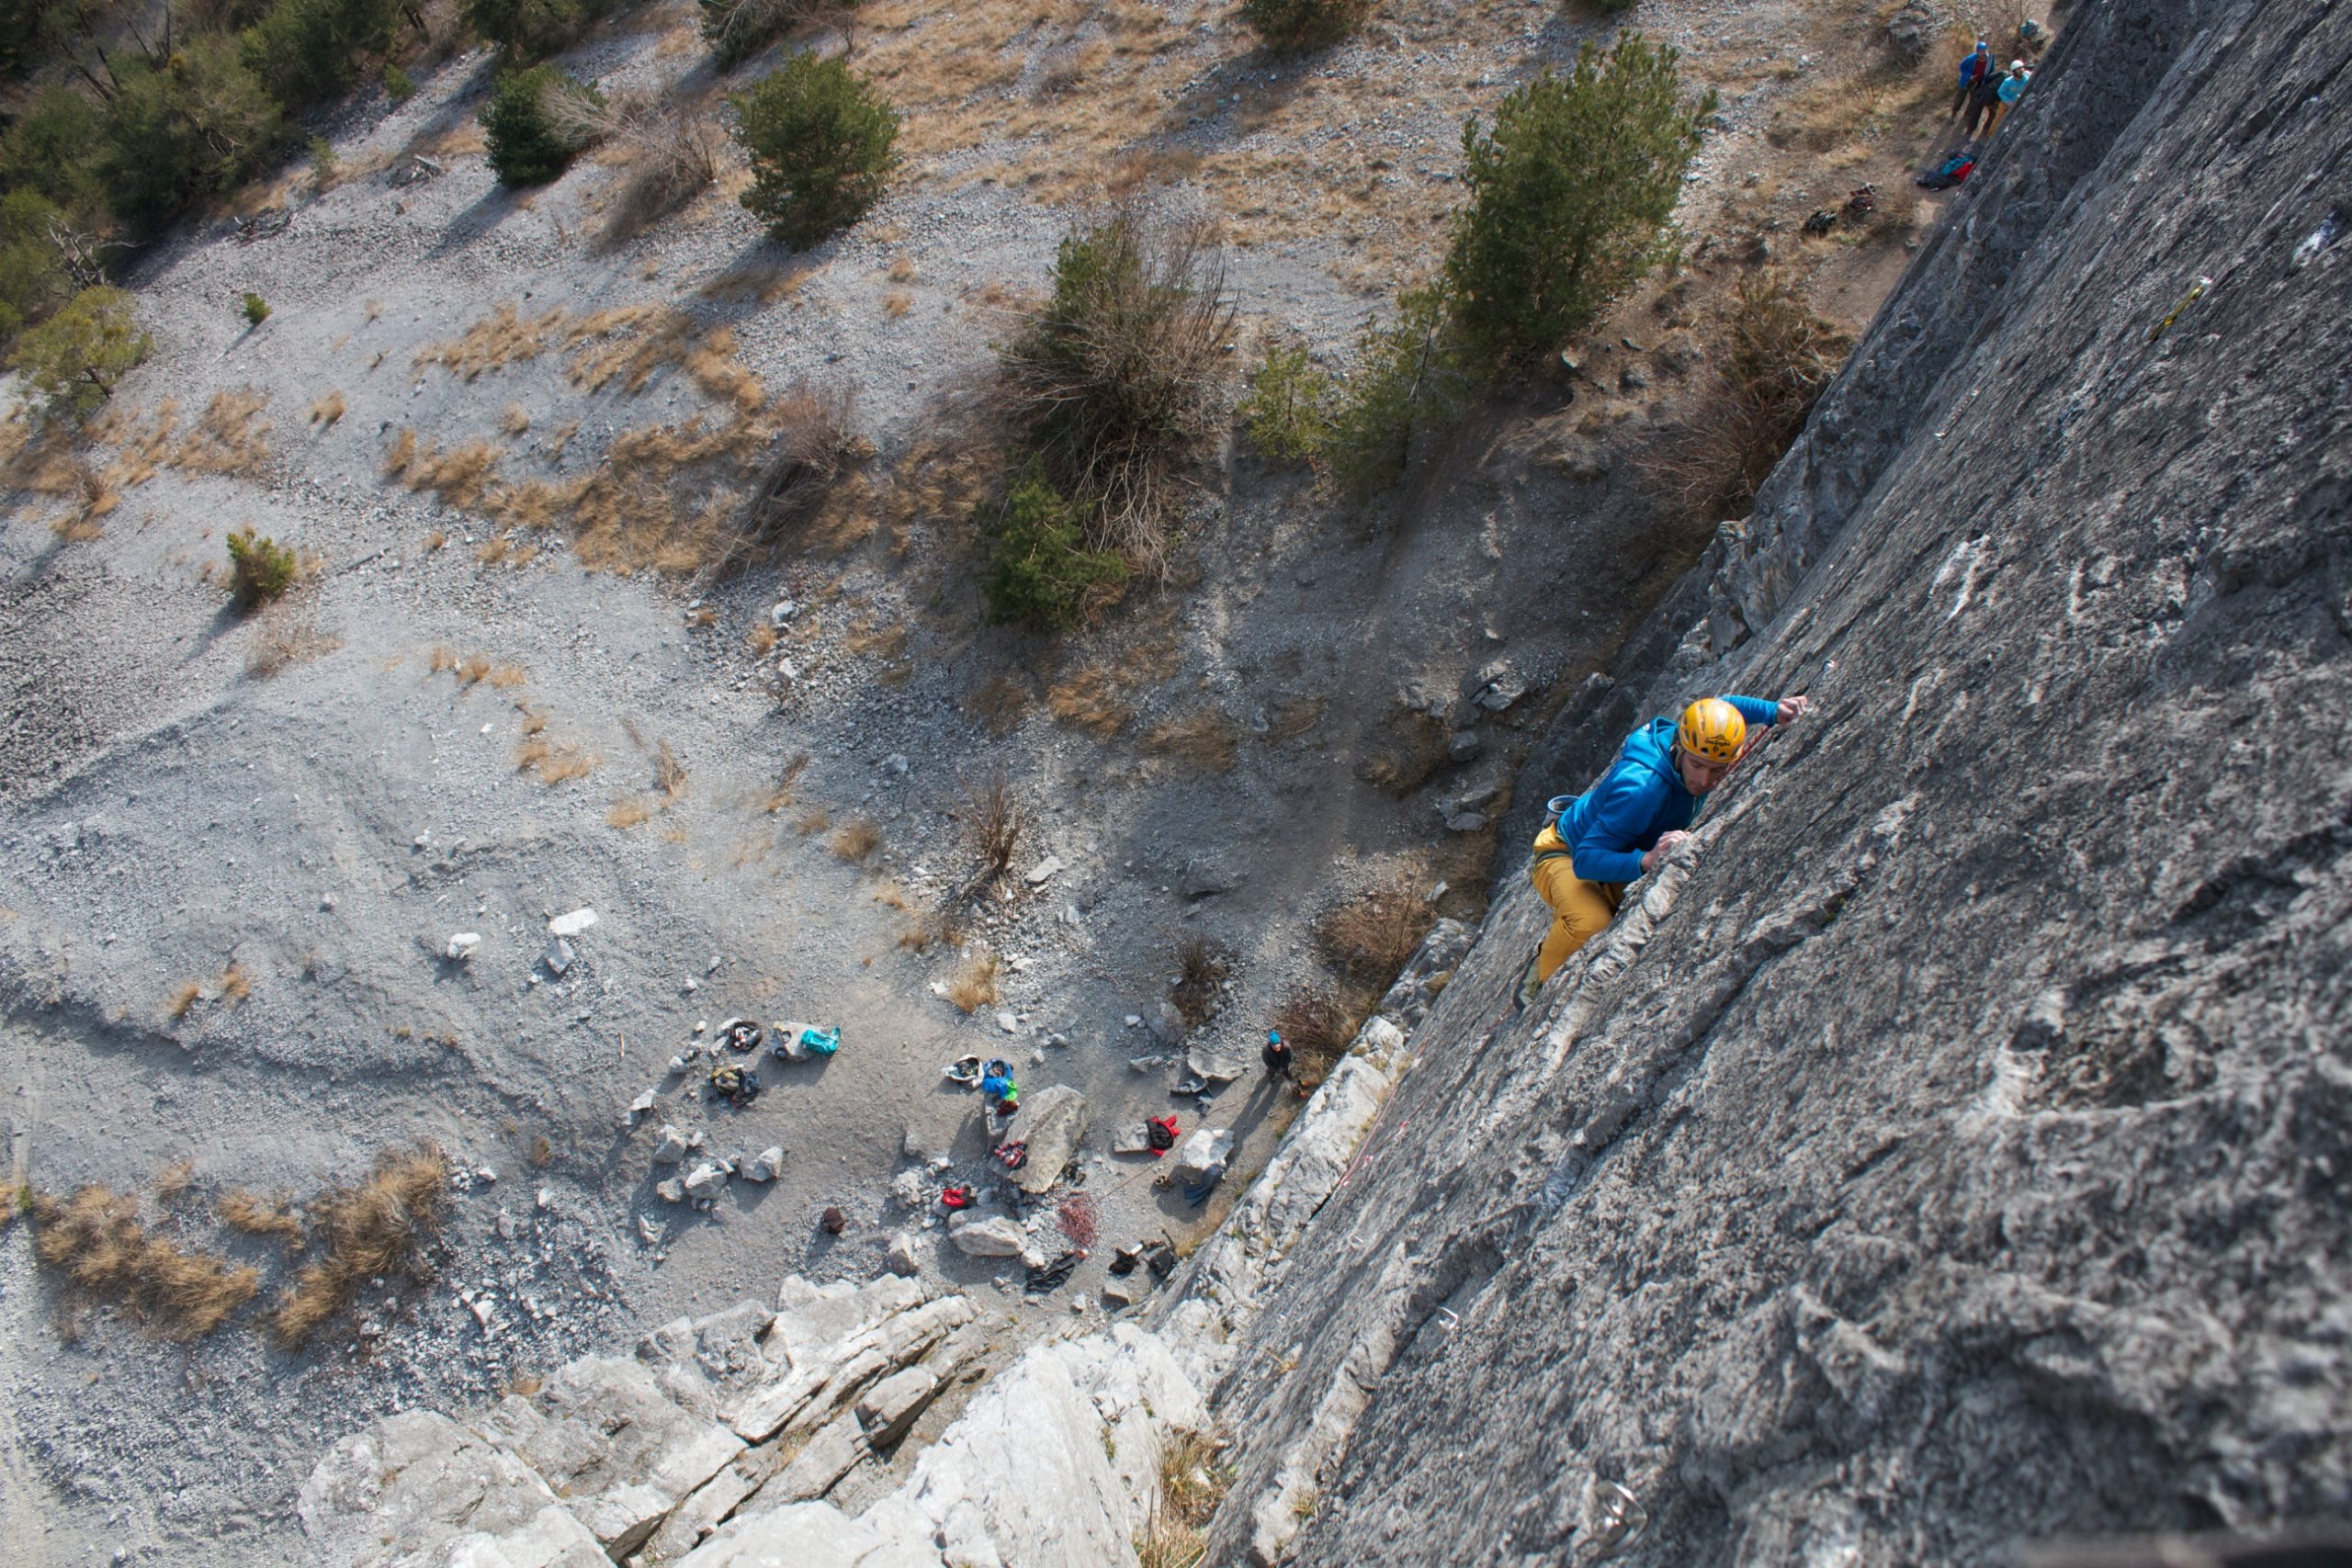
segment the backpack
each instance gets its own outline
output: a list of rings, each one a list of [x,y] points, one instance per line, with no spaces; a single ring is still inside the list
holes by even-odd
[[[1178,1130],[1177,1118],[1170,1117],[1147,1120],[1147,1143],[1155,1153],[1167,1150],[1174,1145]]]

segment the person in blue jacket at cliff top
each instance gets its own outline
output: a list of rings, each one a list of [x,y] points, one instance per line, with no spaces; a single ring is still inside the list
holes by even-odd
[[[1793,694],[1775,702],[1732,694],[1694,701],[1679,718],[1658,717],[1632,734],[1605,774],[1582,795],[1555,797],[1549,805],[1549,820],[1534,841],[1530,880],[1556,917],[1521,988],[1524,1001],[1577,950],[1609,924],[1622,901],[1625,886],[1654,868],[1680,840],[1704,797],[1724,779],[1754,743],[1750,731],[1801,717],[1811,706],[1808,698]]]
[[[1974,51],[1963,58],[1958,69],[1958,88],[1947,119],[1956,119],[1966,107],[1979,83],[1992,67],[1992,58],[1988,40],[1981,38],[1976,40]]]

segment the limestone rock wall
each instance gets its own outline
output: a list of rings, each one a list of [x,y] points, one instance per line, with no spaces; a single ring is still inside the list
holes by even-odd
[[[1546,919],[1513,865],[1477,944],[1405,1047],[1400,1078],[1226,1361],[1214,1404],[1242,1444],[1209,1561],[1365,1564],[2004,1563],[2021,1536],[2339,1516],[2352,1502],[2352,1067],[2345,946],[2352,908],[2352,9],[2342,5],[2116,0],[2074,6],[2055,56],[1743,528],[1729,528],[1664,618],[1569,715],[1522,802],[1581,785],[1632,721],[1701,691],[1813,692],[1823,712],[1774,740],[1707,811],[1691,854],[1636,887],[1621,919],[1516,1016],[1508,998]]]

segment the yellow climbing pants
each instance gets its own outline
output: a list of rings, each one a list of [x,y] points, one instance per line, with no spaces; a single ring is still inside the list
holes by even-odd
[[[1591,882],[1576,876],[1571,855],[1553,827],[1548,824],[1533,843],[1534,857],[1530,869],[1531,882],[1555,917],[1541,948],[1536,964],[1536,981],[1543,984],[1574,953],[1609,925],[1621,903],[1625,884]]]

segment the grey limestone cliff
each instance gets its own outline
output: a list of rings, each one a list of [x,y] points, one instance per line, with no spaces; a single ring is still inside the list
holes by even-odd
[[[1572,704],[1518,799],[1581,787],[1631,722],[1706,691],[1812,692],[1821,711],[1774,739],[1704,814],[1692,853],[1635,887],[1621,918],[1515,1016],[1508,997],[1545,919],[1505,849],[1504,896],[1426,1022],[1345,1179],[1295,1243],[1214,1393],[1239,1462],[1209,1560],[1364,1564],[1998,1562],[2025,1537],[2129,1528],[2267,1525],[2352,1507],[2352,1067],[2345,946],[2352,894],[2352,8],[2341,4],[2120,0],[2079,6],[2031,94],[1763,494],[1608,679]]]

